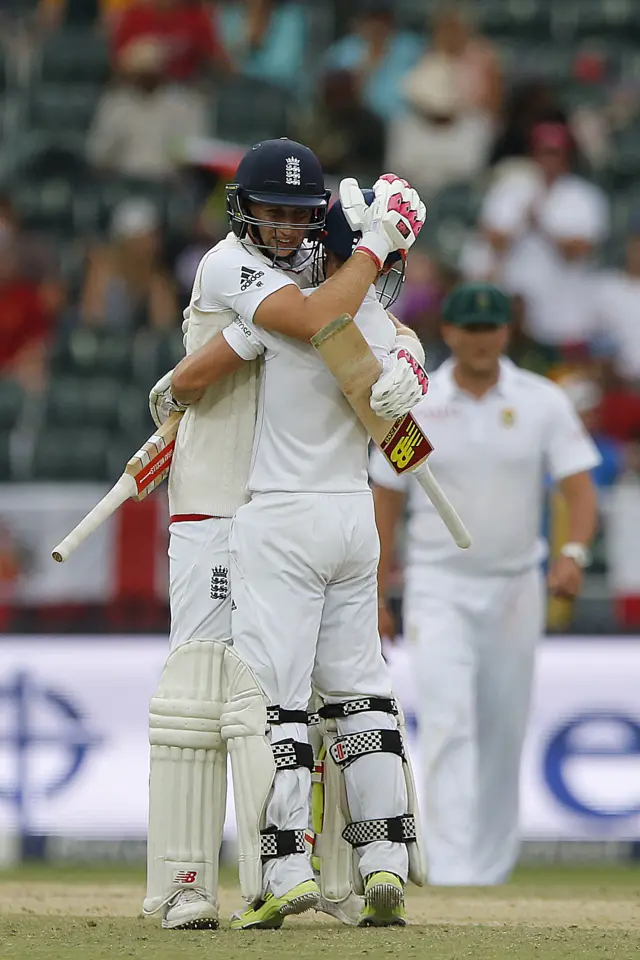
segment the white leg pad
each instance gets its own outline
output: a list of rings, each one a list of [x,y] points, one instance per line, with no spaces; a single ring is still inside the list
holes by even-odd
[[[156,913],[181,889],[195,888],[217,907],[219,854],[226,806],[226,749],[220,733],[220,720],[223,703],[223,664],[226,648],[225,644],[217,640],[194,639],[176,648],[169,656],[150,709],[151,768],[150,772],[147,889],[143,910],[147,916]]]
[[[221,718],[221,734],[229,750],[234,787],[239,853],[239,877],[242,896],[248,903],[261,898],[263,885],[260,830],[264,827],[264,814],[276,771],[272,748],[267,738],[267,702],[252,671],[235,653],[232,648],[227,648],[224,664],[224,706]]]
[[[405,717],[399,702],[397,702],[398,712],[397,718],[398,728],[401,734],[404,747],[404,756],[403,769],[407,792],[408,813],[414,816],[416,840],[407,846],[409,861],[409,877],[415,885],[421,886],[427,883],[426,857],[421,825],[421,814],[419,809],[414,775],[406,735]]]

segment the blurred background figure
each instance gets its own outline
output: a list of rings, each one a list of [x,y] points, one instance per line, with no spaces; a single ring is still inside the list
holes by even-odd
[[[595,379],[585,373],[567,374],[557,381],[568,397],[595,445],[600,456],[600,463],[590,472],[597,490],[609,488],[618,480],[624,468],[623,448],[619,442],[603,433],[600,412],[602,401],[602,391]]]
[[[218,5],[217,13],[221,39],[238,71],[248,77],[282,85],[295,97],[308,90],[305,60],[305,54],[307,22],[303,3],[286,0],[228,0]]]
[[[145,200],[133,198],[124,202],[115,210],[111,226],[111,240],[109,244],[97,247],[91,254],[80,305],[81,320],[86,325],[105,328],[112,331],[134,331],[147,325],[156,329],[164,329],[179,325],[180,315],[173,283],[162,262],[162,239],[158,214],[151,203]]]
[[[363,183],[372,184],[376,180],[383,163],[385,144],[385,127],[382,120],[361,102],[355,73],[344,70],[337,70],[324,73],[319,84],[319,98],[312,110],[304,109],[295,128],[295,139],[309,145],[322,163],[323,169],[328,176],[339,177],[340,172],[346,169],[353,170],[353,175]]]
[[[19,250],[9,234],[0,235],[0,376],[8,376],[16,380],[27,391],[40,392],[46,383],[46,369],[47,349],[54,326],[54,314],[48,306],[37,281],[20,270]]]
[[[640,384],[640,214],[636,211],[630,219],[629,230],[625,246],[624,264],[621,269],[603,272],[599,280],[597,306],[600,333],[608,346],[615,373],[622,379],[636,385]]]
[[[354,72],[363,103],[385,121],[391,120],[399,111],[402,98],[402,80],[417,62],[422,52],[422,42],[419,36],[397,27],[392,0],[357,0],[357,11],[351,30],[327,51],[324,61],[325,70],[348,70]]]
[[[165,51],[165,75],[172,80],[183,81],[198,77],[203,71],[213,68],[224,71],[229,70],[229,60],[220,42],[210,10],[200,0],[136,0],[124,7],[121,16],[115,18],[115,25],[112,37],[112,53],[115,64],[121,51],[132,42],[143,39],[150,39],[161,43]]]
[[[205,103],[197,91],[167,83],[164,73],[165,47],[156,40],[145,39],[131,42],[119,52],[117,63],[117,84],[106,90],[99,101],[87,144],[88,159],[97,170],[146,179],[165,179],[176,170],[180,148],[189,137],[203,136],[208,132]]]

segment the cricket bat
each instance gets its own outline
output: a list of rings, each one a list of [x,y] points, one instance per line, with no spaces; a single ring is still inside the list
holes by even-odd
[[[150,494],[168,475],[172,459],[178,427],[183,414],[176,412],[171,415],[129,460],[121,477],[105,496],[90,512],[52,551],[52,558],[59,563],[65,562],[78,546],[128,499],[141,500]]]
[[[326,326],[313,337],[311,342],[334,377],[343,393],[361,422],[398,476],[409,472],[414,474],[448,529],[458,547],[465,549],[471,545],[470,535],[457,513],[431,472],[426,462],[433,446],[411,413],[392,422],[377,415],[370,407],[371,388],[381,375],[381,366],[356,324],[348,314],[344,314]]]

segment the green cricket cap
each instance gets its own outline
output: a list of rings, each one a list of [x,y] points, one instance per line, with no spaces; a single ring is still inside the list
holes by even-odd
[[[442,308],[442,317],[446,323],[459,327],[471,327],[477,324],[489,324],[500,326],[508,324],[511,318],[510,299],[497,286],[485,282],[461,283],[454,288],[444,301]]]

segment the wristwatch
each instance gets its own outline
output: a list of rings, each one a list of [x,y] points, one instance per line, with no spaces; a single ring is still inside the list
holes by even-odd
[[[582,570],[590,565],[592,558],[590,551],[584,544],[577,542],[567,542],[560,550],[561,555],[573,559]]]

